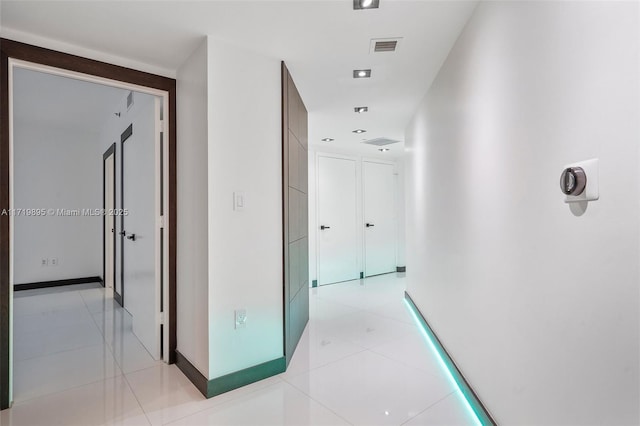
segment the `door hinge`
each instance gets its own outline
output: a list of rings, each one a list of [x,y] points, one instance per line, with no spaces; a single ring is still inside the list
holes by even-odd
[[[165,324],[165,314],[164,312],[160,312],[159,316],[159,320],[160,324]]]
[[[165,120],[159,120],[159,124],[160,132],[162,133],[166,131],[165,126]]]
[[[165,228],[165,216],[160,216],[160,228]]]

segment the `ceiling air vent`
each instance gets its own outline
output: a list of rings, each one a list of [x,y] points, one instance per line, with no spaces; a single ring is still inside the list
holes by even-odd
[[[370,45],[370,53],[393,52],[397,51],[399,45],[402,38],[390,38],[386,39],[372,39]]]
[[[393,144],[401,142],[399,141],[386,138],[375,138],[377,139],[373,139],[365,141],[362,143],[366,144],[378,146],[383,146]]]

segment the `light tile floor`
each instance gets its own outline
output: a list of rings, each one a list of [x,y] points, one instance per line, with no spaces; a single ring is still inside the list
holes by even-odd
[[[176,367],[153,360],[131,332],[131,317],[96,285],[18,292],[15,299],[15,367],[14,407],[0,413],[0,425],[164,425],[467,425],[475,423],[464,407],[462,398],[441,369],[403,302],[404,274],[390,274],[310,289],[310,320],[287,371],[282,374],[207,400]]]

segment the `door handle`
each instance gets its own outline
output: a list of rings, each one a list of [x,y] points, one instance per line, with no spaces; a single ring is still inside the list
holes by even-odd
[[[372,227],[376,226],[375,225],[371,223],[366,223],[366,225],[365,225],[367,228]]]
[[[136,241],[136,235],[134,234],[130,234],[130,235],[126,237],[128,239],[134,241]]]
[[[321,225],[320,228],[321,230],[330,229],[330,226]]]
[[[122,236],[126,236],[126,231],[122,231],[118,233],[118,234]]]

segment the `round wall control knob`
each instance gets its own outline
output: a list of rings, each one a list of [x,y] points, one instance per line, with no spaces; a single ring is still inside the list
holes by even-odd
[[[569,167],[564,170],[561,175],[560,180],[560,186],[562,191],[565,195],[569,195],[576,196],[582,194],[586,186],[587,179],[584,170],[580,167]]]

